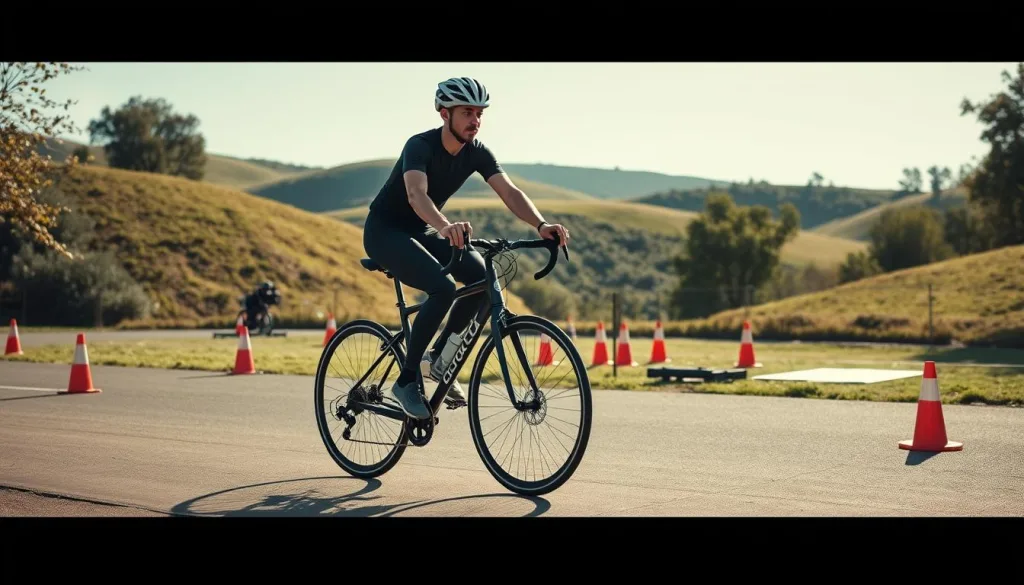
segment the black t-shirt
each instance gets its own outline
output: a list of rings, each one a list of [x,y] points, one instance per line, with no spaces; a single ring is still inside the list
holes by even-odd
[[[400,156],[384,185],[369,206],[375,215],[413,229],[423,228],[427,225],[416,213],[409,203],[403,175],[410,170],[418,170],[427,173],[427,194],[439,210],[475,171],[485,180],[503,170],[490,150],[478,140],[466,143],[457,155],[453,156],[442,146],[441,127],[414,135],[408,139]]]

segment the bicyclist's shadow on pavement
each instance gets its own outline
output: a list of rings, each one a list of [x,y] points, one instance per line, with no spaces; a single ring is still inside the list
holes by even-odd
[[[183,501],[172,508],[170,513],[191,516],[269,516],[292,517],[319,516],[392,516],[412,511],[412,515],[429,515],[431,511],[423,508],[454,502],[484,498],[515,499],[533,503],[533,509],[522,516],[538,516],[550,509],[550,503],[541,497],[526,497],[504,492],[389,504],[383,504],[384,496],[372,494],[383,484],[379,479],[364,480],[347,476],[325,476],[251,484],[213,492]]]

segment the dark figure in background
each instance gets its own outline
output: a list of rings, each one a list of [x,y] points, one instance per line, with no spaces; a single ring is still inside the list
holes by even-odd
[[[246,323],[250,330],[263,328],[257,324],[263,322],[269,324],[269,309],[271,305],[280,305],[281,301],[281,294],[272,282],[266,281],[245,297]],[[264,320],[256,321],[261,314],[265,314],[268,318]]]

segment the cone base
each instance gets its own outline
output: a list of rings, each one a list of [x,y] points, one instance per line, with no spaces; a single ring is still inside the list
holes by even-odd
[[[760,368],[764,365],[760,362],[755,362],[754,364],[750,365],[743,365],[738,362],[736,362],[733,367],[738,368]]]
[[[898,445],[900,449],[914,451],[939,452],[961,451],[963,448],[963,442],[947,441],[944,447],[936,448],[931,446],[925,447],[914,447],[912,438],[908,440],[900,441]]]
[[[63,390],[58,392],[58,394],[80,394],[97,393],[101,393],[103,390],[96,388],[80,390]]]

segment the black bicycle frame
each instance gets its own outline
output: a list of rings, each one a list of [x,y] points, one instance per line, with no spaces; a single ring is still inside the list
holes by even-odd
[[[522,405],[517,401],[513,391],[503,346],[499,341],[503,332],[502,324],[507,310],[494,269],[492,254],[488,253],[484,255],[486,275],[484,280],[466,285],[456,290],[455,300],[472,295],[481,294],[486,290],[489,294],[490,303],[484,303],[464,331],[465,335],[451,362],[445,370],[435,391],[428,401],[432,412],[435,417],[451,385],[466,362],[481,333],[490,314],[491,335],[495,337],[495,347],[510,400],[519,409]],[[369,373],[380,363],[389,348],[403,338],[408,346],[411,335],[410,316],[421,310],[423,303],[408,306],[399,279],[389,274],[394,283],[402,330],[395,334],[380,348],[382,352],[357,384],[362,384]],[[360,403],[360,408],[397,420],[404,420],[407,415],[399,408],[374,404]],[[513,341],[517,355],[523,360],[528,359],[517,335]],[[386,380],[394,361],[383,375]]]

